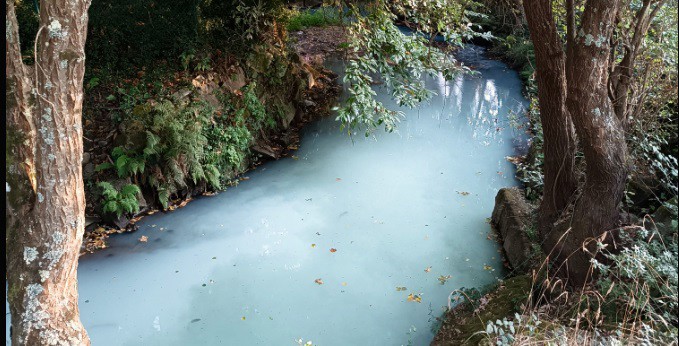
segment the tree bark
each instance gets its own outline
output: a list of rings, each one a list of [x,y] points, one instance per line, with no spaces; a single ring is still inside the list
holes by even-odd
[[[627,151],[623,125],[616,115],[608,93],[610,41],[615,25],[613,24],[620,0],[589,0],[581,19],[581,25],[569,59],[573,62],[567,70],[568,89],[566,103],[573,120],[586,162],[586,181],[579,199],[576,204],[571,223],[571,232],[564,239],[563,247],[556,259],[558,263],[562,264],[565,276],[573,285],[580,285],[587,282],[591,256],[582,250],[583,244],[587,239],[600,236],[605,232],[615,228],[619,219],[619,205],[622,200],[627,174]]]
[[[565,105],[566,95],[565,57],[562,46],[553,17],[550,2],[539,0],[524,0],[524,9],[534,47],[536,60],[536,78],[538,86],[538,95],[541,121],[544,139],[543,151],[544,155],[544,183],[543,198],[539,209],[538,230],[541,236],[544,251],[549,252],[555,245],[550,234],[553,224],[568,204],[577,188],[577,180],[574,169],[575,161],[575,137],[572,123]]]
[[[85,66],[84,46],[86,38],[89,0],[62,0],[42,1],[40,8],[40,27],[36,39],[35,62],[33,68],[22,64],[14,0],[6,0],[6,70],[8,90],[6,96],[6,119],[8,138],[7,224],[6,247],[8,294],[12,323],[12,344],[17,345],[89,345],[89,338],[80,321],[78,308],[77,271],[78,258],[84,230],[85,197],[82,176],[82,84]]]

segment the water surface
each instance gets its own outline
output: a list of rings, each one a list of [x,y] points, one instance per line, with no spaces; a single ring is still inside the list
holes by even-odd
[[[143,218],[138,232],[110,237],[109,248],[81,258],[79,273],[81,317],[94,345],[295,345],[299,339],[312,340],[315,345],[425,345],[431,341],[435,317],[441,315],[450,292],[461,287],[480,287],[493,282],[503,274],[499,246],[488,238],[490,217],[497,189],[515,184],[512,165],[504,159],[525,145],[525,136],[510,124],[519,120],[525,104],[518,75],[499,62],[483,59],[475,47],[461,54],[464,61],[477,67],[481,75],[460,77],[447,83],[441,78],[427,78],[427,85],[439,94],[429,103],[407,113],[396,134],[377,131],[374,137],[349,136],[339,132],[339,124],[330,117],[310,125],[304,130],[299,151],[294,156],[266,164],[246,174],[250,179],[215,196],[199,198],[180,209]],[[421,302],[407,300],[410,293],[421,297]],[[443,285],[437,278],[451,276]],[[147,242],[138,241],[141,236],[149,237]]]

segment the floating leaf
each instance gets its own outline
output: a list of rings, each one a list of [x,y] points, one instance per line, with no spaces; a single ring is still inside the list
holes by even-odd
[[[470,194],[469,192],[465,191],[459,192],[461,191],[456,191],[457,193],[463,196],[466,196]]]
[[[396,291],[405,291],[408,289],[405,287],[396,287]]]
[[[427,274],[428,273],[430,272],[432,267],[430,266],[428,267],[424,270]]]
[[[314,282],[319,285],[322,285],[324,283],[322,279],[320,278],[319,278],[314,281]]]
[[[315,248],[316,246],[316,244],[314,243],[310,245],[312,246],[310,247]]]
[[[444,285],[447,281],[448,280],[452,277],[451,275],[447,275],[447,276],[440,275],[438,278],[439,282],[440,280],[441,285]]]
[[[291,158],[295,160],[299,160],[299,157],[295,155],[292,155]]]
[[[483,269],[486,270],[493,270],[493,268],[491,266],[484,264]]]
[[[329,251],[332,253],[337,252],[337,249],[333,248],[332,247]]]
[[[245,318],[247,317],[243,316],[242,315],[241,320],[245,321],[247,319]]]
[[[335,181],[339,182],[339,181],[343,180],[340,178],[336,178]]]
[[[416,295],[412,293],[407,297],[407,301],[409,301],[421,303],[422,299],[420,295]]]
[[[347,283],[346,282],[342,282],[341,285],[343,286],[347,286]]]
[[[148,237],[146,236],[141,236],[139,239],[140,242],[146,242],[148,241]]]

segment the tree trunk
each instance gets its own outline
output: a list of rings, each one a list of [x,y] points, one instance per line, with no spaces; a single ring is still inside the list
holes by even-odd
[[[538,92],[540,115],[544,138],[544,184],[543,197],[539,210],[538,229],[542,239],[543,249],[548,254],[555,244],[550,234],[553,224],[568,204],[576,190],[577,184],[574,167],[576,145],[573,127],[565,105],[566,95],[565,57],[553,17],[550,3],[542,0],[524,0],[524,9],[534,47],[536,60],[536,78],[538,86]]]
[[[78,308],[77,271],[78,258],[84,230],[85,197],[82,176],[82,85],[85,61],[84,47],[87,28],[87,12],[90,2],[82,0],[62,0],[42,1],[40,9],[40,27],[36,40],[35,64],[32,68],[25,66],[21,59],[17,24],[13,0],[6,0],[6,73],[7,77],[6,114],[8,155],[6,259],[7,263],[8,297],[12,322],[12,344],[17,345],[89,345],[89,338],[80,321]]]
[[[581,20],[581,24],[572,52],[568,59],[572,60],[567,72],[568,83],[567,106],[576,128],[577,133],[586,161],[586,181],[572,218],[570,235],[564,239],[561,257],[556,260],[563,265],[564,272],[572,284],[580,285],[587,282],[591,256],[582,250],[583,244],[588,238],[599,237],[605,232],[615,228],[619,219],[619,205],[622,200],[627,174],[627,151],[623,125],[616,115],[607,91],[609,72],[610,39],[614,28],[614,20],[620,0],[589,0]],[[592,241],[590,249],[596,244]]]

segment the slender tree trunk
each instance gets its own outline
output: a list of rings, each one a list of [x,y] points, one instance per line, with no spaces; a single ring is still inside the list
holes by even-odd
[[[31,69],[21,62],[18,29],[13,0],[6,0],[6,70],[8,90],[6,97],[6,118],[9,152],[7,192],[6,274],[8,282],[8,297],[12,321],[12,344],[17,345],[89,345],[89,338],[80,321],[78,308],[77,271],[78,258],[84,230],[84,216],[85,202],[82,175],[82,128],[81,124],[83,92],[82,88],[85,60],[84,48],[87,28],[87,12],[90,2],[83,0],[62,0],[42,1],[40,8],[40,28],[36,40],[35,64]]]
[[[544,251],[548,253],[555,245],[554,237],[550,235],[553,224],[568,204],[577,188],[577,181],[574,168],[575,152],[575,139],[573,127],[565,105],[566,95],[565,57],[553,17],[550,2],[539,0],[524,0],[524,9],[534,47],[536,60],[536,78],[538,86],[538,92],[540,115],[544,138],[544,186],[543,197],[539,210],[538,230],[541,236]]]
[[[612,98],[615,112],[618,118],[626,131],[630,113],[629,100],[629,92],[633,81],[636,58],[638,53],[651,25],[653,19],[664,4],[665,0],[655,1],[655,8],[651,6],[654,1],[650,0],[644,0],[642,6],[636,14],[633,29],[633,35],[631,41],[625,44],[625,54],[619,64],[614,68],[610,79],[612,91]]]
[[[607,231],[615,228],[619,219],[619,205],[622,200],[627,174],[627,152],[623,125],[616,115],[607,91],[609,72],[610,39],[614,28],[614,20],[620,0],[590,0],[583,15],[570,59],[574,62],[569,66],[567,73],[568,82],[567,107],[573,119],[586,162],[586,181],[572,218],[570,235],[565,238],[561,256],[570,256],[557,259],[559,263],[565,264],[564,269],[568,279],[577,285],[583,284],[587,279],[591,256],[582,250],[583,242],[592,237],[598,237]]]

